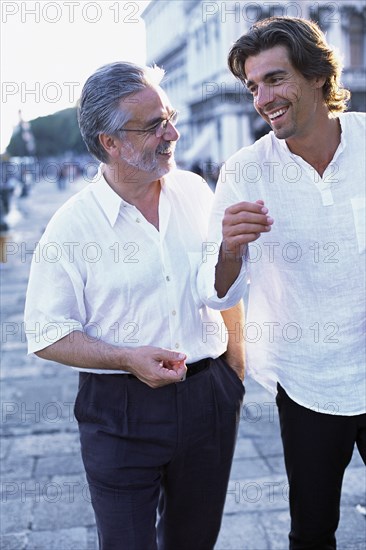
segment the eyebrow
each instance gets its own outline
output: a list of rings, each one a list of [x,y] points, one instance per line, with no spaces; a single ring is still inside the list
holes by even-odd
[[[156,125],[160,122],[166,120],[175,112],[175,109],[172,109],[168,114],[166,118],[162,117],[157,117],[148,122],[145,127],[147,129]]]
[[[157,124],[163,120],[163,117],[159,117],[152,119],[153,120],[147,122],[145,126],[147,129],[151,127],[152,127]]]
[[[282,69],[276,69],[274,70],[269,72],[264,75],[263,80],[265,81],[269,79],[274,76],[282,75],[287,74],[287,71]],[[252,80],[246,80],[246,82],[245,83],[248,88],[255,84],[256,83]]]

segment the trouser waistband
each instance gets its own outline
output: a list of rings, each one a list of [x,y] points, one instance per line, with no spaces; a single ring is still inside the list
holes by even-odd
[[[210,362],[210,358],[205,358],[195,362],[186,364],[187,368],[186,378],[194,375],[204,370],[209,367]]]

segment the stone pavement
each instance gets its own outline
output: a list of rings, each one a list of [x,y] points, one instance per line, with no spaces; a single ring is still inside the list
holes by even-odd
[[[86,183],[81,179],[64,192],[57,191],[55,184],[43,181],[37,183],[29,197],[18,200],[18,210],[13,210],[10,216],[11,229],[3,240],[2,275],[1,296],[2,318],[2,439],[1,446],[2,474],[1,549],[6,550],[92,550],[97,549],[95,523],[79,450],[77,424],[73,415],[73,404],[77,386],[77,373],[70,368],[26,355],[26,344],[23,325],[24,299],[32,250],[52,213],[73,192],[82,188]],[[286,550],[289,525],[288,504],[288,487],[284,469],[276,407],[272,396],[251,380],[247,379],[245,400],[221,532],[215,550]],[[338,549],[343,550],[360,550],[366,548],[365,517],[357,510],[357,505],[365,505],[365,470],[356,451],[345,476],[342,500],[341,519],[338,535]]]

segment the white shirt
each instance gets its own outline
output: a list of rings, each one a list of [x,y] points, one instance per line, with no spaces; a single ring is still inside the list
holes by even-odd
[[[277,139],[272,132],[251,146],[242,149],[230,158],[222,168],[217,187],[212,217],[212,229],[199,276],[199,293],[208,306],[223,309],[234,305],[243,295],[250,281],[245,330],[248,372],[260,383],[275,394],[277,380],[295,402],[316,411],[341,415],[356,415],[366,411],[365,329],[365,135],[365,114],[346,113],[339,116],[342,130],[340,145],[322,177],[300,157],[291,153],[285,141]],[[271,230],[249,245],[248,255],[238,278],[223,298],[219,300],[214,289],[214,267],[222,237],[222,220],[225,208],[241,201],[254,202],[263,199],[274,222]]]
[[[145,219],[138,209],[120,198],[109,186],[100,172],[91,184],[64,204],[50,221],[33,257],[26,302],[25,323],[29,353],[43,349],[75,330],[101,339],[108,344],[130,347],[150,345],[167,348],[187,354],[187,364],[208,357],[216,358],[226,350],[226,338],[222,338],[222,318],[220,313],[209,309],[199,299],[196,287],[197,273],[201,258],[202,243],[207,237],[207,225],[213,195],[206,183],[194,174],[177,170],[163,178],[159,202],[159,231]],[[124,371],[92,370],[95,373],[120,373]]]

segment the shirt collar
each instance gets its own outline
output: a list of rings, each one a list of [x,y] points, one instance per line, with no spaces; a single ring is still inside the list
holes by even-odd
[[[95,176],[92,181],[93,186],[92,191],[96,199],[107,217],[111,226],[114,227],[120,212],[121,206],[127,206],[131,207],[131,204],[122,199],[109,185],[104,176],[105,165],[101,163],[98,168],[97,174]],[[160,178],[161,184],[161,192],[164,194],[169,186],[170,173]]]
[[[107,182],[104,176],[104,164],[102,164],[98,167],[98,171],[93,180],[93,188],[92,190],[95,197],[105,214],[111,226],[114,227],[120,211],[121,205],[128,205],[110,186]]]

